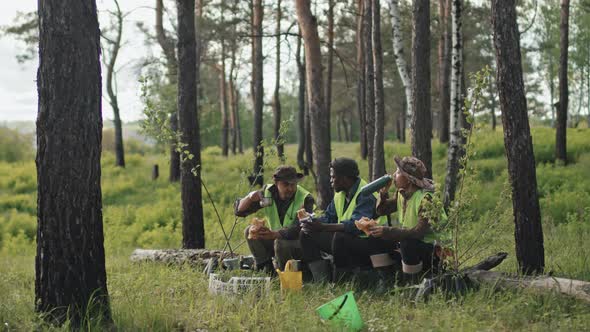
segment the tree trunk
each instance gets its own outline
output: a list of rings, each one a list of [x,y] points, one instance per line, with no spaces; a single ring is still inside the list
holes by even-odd
[[[334,0],[328,0],[328,4],[327,21],[328,19],[327,36],[328,41],[327,48],[327,77],[325,83],[325,97],[326,111],[329,116],[331,115],[332,88],[333,66],[334,42],[334,7],[335,5]],[[328,124],[330,121],[328,118]],[[341,137],[339,140],[341,141]]]
[[[490,113],[491,116],[492,130],[496,130],[497,121],[496,120],[496,113],[495,115],[496,109],[496,97],[492,82],[490,82],[489,86],[488,84],[489,90],[489,95],[491,103],[490,108],[491,108]]]
[[[238,150],[239,154],[243,154],[243,142],[241,129],[240,120],[239,105],[240,105],[239,101],[240,95],[239,91],[236,86],[234,91],[235,95],[234,96],[234,101],[235,105],[234,106],[236,122],[236,131]]]
[[[372,0],[372,40],[373,48],[372,52],[374,65],[374,83],[375,89],[374,100],[375,120],[374,124],[375,130],[373,148],[373,179],[385,175],[384,137],[385,117],[383,83],[383,53],[381,45],[380,18],[380,0]]]
[[[452,64],[450,93],[450,126],[449,130],[450,136],[450,142],[448,150],[447,169],[443,199],[444,206],[447,210],[455,197],[455,193],[458,182],[462,144],[462,133],[460,124],[463,111],[461,94],[462,94],[463,49],[462,26],[462,0],[452,0]]]
[[[308,172],[311,172],[314,177],[314,182],[317,181],[316,176],[313,170],[313,166],[314,164],[313,160],[312,141],[312,134],[311,119],[312,117],[310,111],[309,96],[307,88],[307,80],[305,86],[305,105],[304,103],[305,111],[305,161]],[[304,63],[305,75],[307,71],[307,66],[305,62]]]
[[[440,98],[439,131],[439,140],[441,143],[445,143],[449,141],[450,110],[450,90],[449,85],[450,65],[449,56],[451,52],[450,30],[448,26],[448,19],[452,0],[439,0],[439,7],[440,33],[438,49],[438,54],[439,72],[438,83]]]
[[[431,148],[432,126],[432,120],[430,108],[430,11],[428,0],[413,0],[413,27],[412,50],[412,106],[413,104],[411,131],[412,135],[412,154],[423,162],[427,169],[427,177],[432,179],[432,153]]]
[[[318,193],[318,205],[320,209],[325,209],[332,198],[333,194],[330,183],[329,164],[331,159],[330,138],[330,131],[329,116],[325,108],[323,96],[322,71],[320,43],[317,27],[317,22],[310,9],[310,0],[296,0],[296,9],[298,21],[300,26],[305,46],[306,66],[306,82],[308,96],[309,112],[311,116],[311,127],[313,158],[316,177],[316,185]]]
[[[263,159],[264,153],[263,144],[263,76],[262,32],[263,9],[262,0],[252,0],[252,67],[253,65],[252,74],[251,89],[252,101],[254,109],[254,125],[253,148],[255,159],[253,173],[250,178],[250,183],[262,186],[263,182]]]
[[[553,78],[553,73],[554,69],[553,58],[552,56],[549,56],[549,70],[550,74],[549,75],[550,98],[551,120],[551,127],[554,128],[556,124],[556,120],[555,109],[556,109],[554,97],[555,95],[555,90]]]
[[[342,142],[342,115],[340,110],[339,112],[337,112],[336,118],[337,124],[336,122],[337,130],[337,140],[338,142]]]
[[[512,188],[512,195],[515,231],[516,254],[520,270],[524,273],[541,273],[544,268],[544,255],[543,236],[538,198],[534,156],[527,111],[523,80],[518,28],[516,18],[516,8],[514,0],[493,0],[491,6],[497,66],[497,74],[496,83],[498,88],[504,131],[504,139],[507,158],[509,176]]]
[[[195,23],[195,0],[177,0],[178,34],[178,50],[179,68],[178,97],[177,101],[182,141],[186,145],[183,149],[190,153],[181,165],[181,195],[183,211],[183,248],[188,249],[205,248],[204,222],[203,217],[201,185],[201,173],[202,169],[200,151],[199,115],[197,88],[198,84],[200,67],[197,58]]]
[[[364,123],[367,141],[367,155],[369,174],[369,179],[373,178],[374,147],[375,131],[375,90],[374,69],[373,54],[372,27],[373,23],[372,14],[372,0],[365,0],[364,7],[364,23],[363,34],[364,42],[365,78],[365,123]]]
[[[306,143],[306,123],[305,90],[305,65],[301,58],[301,54],[302,50],[301,45],[301,37],[297,36],[297,46],[295,55],[298,72],[299,85],[298,90],[298,139],[297,162],[299,168],[307,175],[308,173],[304,158]]]
[[[105,265],[101,188],[101,143],[102,137],[100,35],[95,0],[38,1],[39,29],[39,64],[37,84],[39,98],[36,135],[37,139],[37,251],[35,261],[35,310],[53,323],[62,324],[69,318],[73,328],[79,328],[86,318],[112,324],[109,303]]]
[[[120,116],[120,110],[118,104],[117,94],[113,85],[116,61],[121,47],[123,24],[123,15],[121,11],[117,0],[115,0],[116,11],[113,14],[116,20],[116,34],[114,39],[109,39],[105,38],[106,44],[110,46],[107,54],[110,56],[108,60],[105,64],[107,68],[106,89],[109,103],[113,111],[114,116],[115,146],[116,161],[114,165],[121,167],[125,167],[124,148],[123,142],[122,127]],[[109,56],[103,56],[104,61]]]
[[[401,18],[399,10],[399,0],[389,0],[389,4],[392,21],[392,38],[395,62],[404,88],[406,98],[405,105],[406,108],[399,122],[400,141],[405,143],[405,138],[406,120],[408,112],[413,110],[412,89],[412,79],[410,75],[410,70],[405,57],[401,27]]]
[[[562,162],[563,164],[567,164],[567,151],[566,132],[568,112],[568,102],[569,98],[568,85],[568,57],[569,11],[569,0],[561,0],[560,49],[559,85],[559,107],[557,111],[556,134],[556,151],[555,149],[556,160]]]
[[[220,101],[222,137],[221,138],[222,156],[228,156],[229,148],[229,127],[228,104],[227,87],[225,73],[226,73],[225,50],[225,41],[222,33],[221,36],[221,57],[220,80]],[[223,18],[223,9],[221,15]]]
[[[365,71],[364,43],[363,39],[364,33],[364,0],[357,0],[357,24],[356,37],[357,59],[357,108],[359,116],[359,124],[361,152],[361,156],[363,159],[367,159],[368,150],[367,149],[367,138],[365,124],[366,120],[365,113],[365,76],[364,69]]]
[[[281,0],[277,0],[276,37],[276,83],[274,93],[272,106],[274,115],[274,137],[276,144],[277,152],[279,159],[284,160],[284,148],[283,139],[280,135],[281,123],[281,117],[280,88],[280,48],[281,28],[280,24],[282,16],[281,7]]]
[[[234,76],[235,72],[236,52],[236,45],[232,41],[231,58],[230,62],[229,81],[229,100],[230,126],[230,143],[232,154],[236,155],[237,147],[237,130],[236,126],[237,122],[237,106],[235,102],[236,98],[235,83]]]
[[[178,66],[173,41],[167,36],[163,27],[163,0],[156,0],[156,24],[155,26],[156,36],[158,43],[162,49],[166,60],[168,83],[171,85],[176,85],[178,78],[177,79]],[[170,163],[169,182],[176,182],[180,180],[180,158],[179,154],[176,150],[176,142],[172,141],[170,149]],[[173,133],[176,133],[177,129],[177,120],[176,109],[170,114],[170,128]]]

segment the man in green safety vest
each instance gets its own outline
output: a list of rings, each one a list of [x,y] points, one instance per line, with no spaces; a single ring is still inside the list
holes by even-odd
[[[444,224],[447,218],[445,211],[441,208],[440,213],[426,213],[426,202],[431,201],[434,190],[434,184],[432,180],[425,177],[427,173],[426,167],[422,161],[414,157],[405,157],[401,159],[395,156],[394,160],[397,166],[393,181],[397,189],[393,198],[388,198],[388,191],[390,184],[380,191],[380,200],[376,210],[379,215],[388,215],[396,211],[400,227],[375,226],[370,229],[370,237],[386,240],[392,243],[399,243],[399,251],[401,255],[402,270],[406,279],[411,282],[416,282],[426,273],[436,270],[439,263],[438,257],[434,254],[435,246],[441,235],[434,231],[432,226],[436,223]]]
[[[302,259],[302,254],[299,239],[300,226],[297,216],[297,211],[303,208],[309,213],[313,212],[314,200],[311,194],[298,184],[305,176],[297,171],[293,166],[278,166],[273,175],[274,183],[265,185],[261,190],[251,192],[245,197],[237,201],[235,205],[235,216],[245,217],[262,209],[266,218],[267,226],[254,228],[250,224],[245,230],[245,236],[250,250],[254,258],[257,270],[263,270],[269,272],[274,271],[271,257],[275,257],[278,266],[283,270],[287,259]]]
[[[392,246],[384,241],[375,241],[370,243],[363,237],[363,233],[355,225],[355,221],[365,218],[376,218],[376,210],[377,194],[365,194],[360,190],[366,183],[359,175],[358,165],[355,160],[347,158],[337,158],[330,163],[330,172],[331,184],[335,193],[334,198],[325,210],[324,215],[309,222],[302,223],[301,227],[300,240],[303,253],[303,261],[307,264],[315,282],[338,281],[340,273],[356,266],[370,265],[370,255],[392,251]],[[332,273],[330,262],[322,258],[321,252],[332,254],[334,267]],[[387,223],[387,218],[381,218],[380,223]],[[388,247],[383,246],[384,242]]]

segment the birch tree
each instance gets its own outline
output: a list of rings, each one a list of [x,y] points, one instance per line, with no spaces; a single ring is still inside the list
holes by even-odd
[[[407,62],[403,44],[403,38],[401,28],[401,19],[399,7],[399,0],[388,0],[391,18],[392,20],[392,40],[394,53],[394,57],[396,64],[404,89],[406,100],[406,104],[405,102],[406,109],[401,117],[400,131],[402,132],[401,141],[405,143],[405,132],[407,115],[409,111],[413,109],[412,94],[412,80],[410,74],[410,68]]]
[[[460,156],[462,139],[461,138],[462,134],[460,122],[461,114],[463,111],[461,93],[462,95],[462,73],[463,69],[462,60],[463,49],[462,32],[462,22],[461,18],[462,12],[462,0],[452,0],[451,21],[452,19],[452,50],[451,63],[452,65],[450,91],[450,123],[449,128],[450,138],[447,161],[447,170],[443,200],[444,206],[448,208],[450,204],[454,199],[457,184],[460,165]]]

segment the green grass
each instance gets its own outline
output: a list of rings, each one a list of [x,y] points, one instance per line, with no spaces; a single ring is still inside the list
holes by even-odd
[[[115,323],[122,330],[160,331],[171,330],[288,330],[311,331],[330,330],[315,315],[314,308],[351,289],[351,285],[323,286],[306,285],[302,293],[282,295],[275,280],[270,294],[262,298],[252,294],[233,299],[210,295],[207,291],[207,278],[197,269],[186,266],[176,267],[154,264],[132,264],[128,257],[134,248],[174,248],[180,246],[182,229],[179,185],[167,183],[168,167],[165,156],[150,154],[127,154],[127,169],[114,168],[114,156],[107,151],[103,156],[102,184],[106,258],[109,290]],[[404,330],[586,330],[590,324],[590,307],[585,303],[552,294],[536,294],[529,291],[499,291],[486,288],[471,292],[460,300],[448,300],[437,294],[427,303],[414,304],[401,290],[381,295],[359,289],[354,293],[369,331]],[[590,248],[587,244],[590,232],[590,130],[568,130],[568,152],[574,162],[567,166],[552,165],[554,131],[544,128],[533,128],[533,136],[537,161],[537,178],[544,229],[546,269],[555,275],[590,281]],[[0,161],[0,322],[1,330],[53,330],[41,323],[34,311],[34,266],[36,223],[36,174],[34,162],[30,160]],[[466,253],[466,265],[499,251],[508,251],[509,257],[497,270],[516,272],[511,202],[500,195],[508,182],[501,132],[482,131],[475,134],[477,153],[470,164],[473,168],[466,181],[465,196],[469,201],[470,209],[460,235],[460,253],[473,244],[473,249]],[[250,189],[245,177],[252,164],[251,154],[223,158],[216,147],[203,150],[203,178],[222,217],[225,228],[230,229],[234,222],[232,202]],[[211,202],[204,196],[204,210],[207,248],[220,248],[224,241]],[[433,169],[436,182],[443,183],[446,164],[446,147],[435,142],[433,146]],[[385,147],[387,170],[393,170],[393,156],[410,154],[410,145],[388,142]],[[332,143],[332,157],[349,156],[360,160],[358,144]],[[247,222],[241,219],[232,238],[234,247],[242,242],[242,231]],[[266,179],[279,162],[276,157],[268,157],[265,169]],[[296,146],[287,145],[287,163],[295,164]],[[160,178],[153,182],[150,177],[152,164],[160,165]],[[305,178],[303,185],[313,190],[312,178]],[[360,162],[361,174],[367,175],[367,162]],[[243,244],[238,251],[247,254],[247,247]]]

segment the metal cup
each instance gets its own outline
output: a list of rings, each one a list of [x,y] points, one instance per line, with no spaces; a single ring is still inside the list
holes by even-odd
[[[223,260],[223,265],[226,269],[231,270],[235,270],[239,269],[240,265],[239,262],[239,258],[235,257],[237,258],[227,258]]]
[[[269,197],[265,197],[260,200],[260,206],[263,207],[267,207],[271,205],[272,205],[272,198]]]

